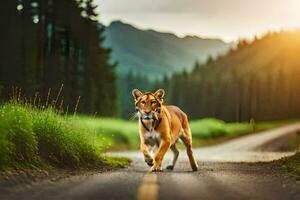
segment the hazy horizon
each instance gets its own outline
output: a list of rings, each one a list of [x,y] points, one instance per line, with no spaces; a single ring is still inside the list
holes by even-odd
[[[150,2],[146,0],[125,0],[118,2],[96,0],[97,5],[99,5],[100,21],[106,25],[116,20],[120,20],[125,23],[128,23],[140,29],[152,29],[157,31],[173,33],[180,37],[189,35],[207,38],[219,38],[227,42],[235,41],[240,38],[252,38],[256,35],[260,35],[269,31],[273,31],[300,28],[300,16],[298,13],[300,9],[300,2],[297,0],[254,0],[250,2],[243,0],[184,0],[163,0],[165,1],[154,0]]]

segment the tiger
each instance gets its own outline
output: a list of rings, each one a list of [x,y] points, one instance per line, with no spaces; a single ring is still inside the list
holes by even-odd
[[[192,147],[192,135],[188,120],[188,116],[178,107],[173,105],[163,105],[165,93],[164,89],[158,89],[155,93],[147,92],[143,93],[137,89],[133,89],[132,94],[134,98],[134,103],[139,122],[140,150],[142,151],[145,161],[150,167],[152,172],[162,172],[162,161],[169,148],[173,153],[173,159],[171,164],[167,166],[166,170],[173,170],[178,159],[179,151],[176,145],[180,138],[186,148],[187,153],[192,171],[198,171],[198,165],[193,154]],[[151,153],[154,148],[155,150],[154,154]]]

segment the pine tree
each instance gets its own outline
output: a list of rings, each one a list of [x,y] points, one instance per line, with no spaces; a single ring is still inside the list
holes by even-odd
[[[0,84],[3,89],[0,94],[7,99],[12,86],[17,86],[26,91],[29,95],[38,91],[43,99],[45,99],[50,87],[52,92],[57,94],[63,84],[63,96],[65,104],[71,107],[74,105],[78,96],[82,96],[83,101],[80,105],[81,111],[87,113],[97,112],[103,115],[115,115],[117,111],[116,105],[118,100],[116,93],[116,76],[114,71],[116,64],[109,63],[111,50],[102,47],[104,30],[102,26],[100,27],[97,19],[98,15],[95,11],[96,7],[93,0],[5,0],[6,7],[1,7],[1,22],[3,29],[0,34],[4,41],[0,48],[1,57],[0,62]]]

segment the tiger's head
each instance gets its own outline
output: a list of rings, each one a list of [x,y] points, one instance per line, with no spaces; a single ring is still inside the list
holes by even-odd
[[[155,93],[149,92],[143,93],[137,89],[133,89],[132,92],[133,97],[135,102],[136,110],[138,112],[138,116],[143,120],[148,121],[156,119],[157,120],[160,113],[164,95],[165,95],[165,91],[162,89],[157,90]]]

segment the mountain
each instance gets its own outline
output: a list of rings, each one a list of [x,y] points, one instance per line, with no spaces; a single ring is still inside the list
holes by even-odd
[[[120,21],[114,21],[106,28],[105,35],[106,38],[104,44],[105,47],[109,47],[113,49],[112,58],[114,61],[118,61],[117,73],[120,75],[125,75],[132,71],[133,73],[145,75],[151,78],[161,78],[164,74],[168,74],[185,69],[189,71],[191,70],[196,60],[200,62],[205,62],[209,56],[217,57],[217,55],[226,53],[231,46],[231,44],[226,43],[219,39],[205,39],[194,36],[187,36],[183,38],[180,38],[173,34],[169,33],[163,33],[152,30],[141,30],[129,24],[126,24]]]

